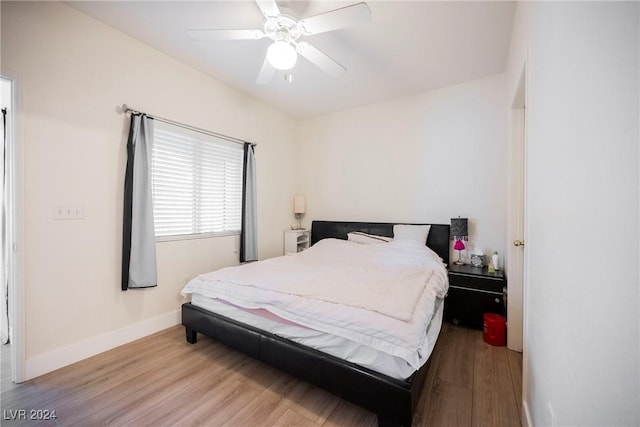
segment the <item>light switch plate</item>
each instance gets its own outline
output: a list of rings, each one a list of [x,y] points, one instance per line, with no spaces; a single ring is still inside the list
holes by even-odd
[[[78,204],[67,204],[63,205],[57,205],[53,206],[52,213],[52,218],[58,220],[67,219],[81,219],[84,217],[84,213],[83,206]]]

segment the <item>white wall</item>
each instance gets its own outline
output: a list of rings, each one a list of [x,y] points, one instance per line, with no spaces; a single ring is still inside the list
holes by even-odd
[[[450,223],[451,217],[468,217],[470,221],[470,247],[479,246],[503,253],[505,226],[507,129],[506,124],[504,75],[491,77],[337,113],[302,122],[300,134],[300,155],[298,163],[299,192],[307,195],[308,212],[306,222],[312,219]]]
[[[257,157],[259,257],[264,258],[282,254],[282,230],[290,224],[290,203],[294,190],[297,121],[152,49],[58,2],[2,2],[2,69],[17,77],[20,88],[21,140],[24,162],[21,172],[24,185],[24,272],[27,378],[152,331],[178,321],[177,311],[182,301],[179,292],[186,280],[201,272],[237,262],[236,237],[158,243],[159,283],[157,289],[120,291],[120,271],[124,173],[128,119],[115,110],[124,103],[147,112],[258,143]],[[61,204],[81,204],[84,208],[83,220],[52,220],[52,207]]]
[[[528,57],[528,163],[527,172],[528,192],[526,260],[528,271],[525,293],[525,322],[524,399],[531,425],[588,426],[640,425],[639,278],[639,173],[639,3],[530,2],[518,4],[507,73],[508,97],[512,97],[524,62]]]

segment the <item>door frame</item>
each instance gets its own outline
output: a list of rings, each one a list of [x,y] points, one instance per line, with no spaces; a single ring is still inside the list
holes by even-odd
[[[13,73],[2,70],[0,74],[1,78],[10,81],[12,86],[12,104],[10,108],[11,113],[8,117],[8,143],[7,147],[8,163],[7,179],[9,192],[9,200],[7,208],[7,234],[10,240],[9,247],[9,271],[7,271],[9,300],[9,332],[11,347],[12,370],[11,377],[13,382],[19,383],[25,380],[24,291],[23,280],[24,276],[23,235],[23,179],[22,174],[24,170],[21,139],[20,86],[18,77]]]
[[[509,273],[507,315],[508,321],[507,338],[508,348],[519,352],[523,351],[525,270],[526,266],[524,251],[522,247],[514,247],[513,241],[525,239],[526,207],[526,126],[527,122],[526,93],[526,62],[522,70],[513,98],[510,110],[510,117],[511,131],[508,157],[509,161],[509,197],[507,217],[507,269]]]
[[[509,117],[511,128],[509,147],[509,184],[507,222],[507,269],[509,273],[508,290],[508,336],[507,344],[510,349],[522,352],[522,410],[521,419],[524,427],[529,427],[533,425],[528,405],[529,399],[529,364],[526,337],[529,314],[526,310],[528,289],[528,253],[527,249],[528,223],[527,214],[528,210],[527,189],[527,146],[529,140],[531,101],[531,60],[529,47],[526,47],[519,78],[512,97],[512,103],[509,107]],[[526,246],[517,248],[513,244],[514,240],[523,240]]]

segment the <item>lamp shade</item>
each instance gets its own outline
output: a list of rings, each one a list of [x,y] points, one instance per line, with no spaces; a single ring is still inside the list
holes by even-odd
[[[463,238],[468,236],[468,218],[451,218],[450,236],[455,237],[463,237]]]
[[[302,214],[305,213],[306,209],[306,200],[305,196],[301,195],[296,195],[294,198],[294,213],[298,214]]]
[[[270,65],[279,70],[289,70],[295,66],[297,59],[297,53],[295,49],[292,45],[285,41],[280,40],[272,44],[267,51],[267,59]]]
[[[454,245],[454,250],[464,250],[465,248],[465,246],[462,240],[456,240],[455,244]]]

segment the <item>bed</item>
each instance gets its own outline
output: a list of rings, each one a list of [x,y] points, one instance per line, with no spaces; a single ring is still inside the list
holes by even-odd
[[[247,320],[249,315],[230,316],[234,311],[219,309],[201,302],[195,305],[193,301],[182,306],[182,323],[185,327],[187,342],[196,343],[197,334],[201,333],[255,358],[296,376],[376,413],[379,425],[410,425],[417,402],[426,377],[429,361],[420,361],[420,366],[408,374],[395,374],[394,367],[389,371],[346,360],[341,355],[319,350],[287,338],[285,334],[273,333],[267,328]],[[336,239],[347,240],[347,234],[356,231],[381,236],[393,236],[393,223],[338,222],[334,221],[313,221],[311,231],[312,249],[323,239]],[[432,224],[425,244],[438,255],[445,264],[449,262],[449,225]],[[435,332],[427,332],[435,345],[439,323]],[[440,318],[430,323],[442,322]],[[317,246],[327,245],[329,240]]]

